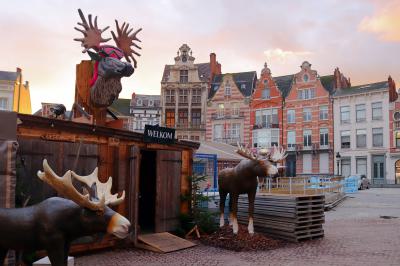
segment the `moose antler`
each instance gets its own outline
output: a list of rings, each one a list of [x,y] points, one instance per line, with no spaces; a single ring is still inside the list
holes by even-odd
[[[79,181],[85,184],[86,184],[90,189],[94,183],[96,185],[96,189],[95,191],[98,198],[100,196],[105,199],[105,205],[107,205],[114,206],[119,204],[124,201],[125,197],[125,191],[123,191],[121,196],[119,197],[118,198],[118,193],[114,194],[111,194],[112,182],[112,177],[109,177],[109,178],[106,183],[103,183],[99,181],[98,176],[98,168],[96,167],[93,172],[90,175],[86,176],[80,176],[75,173],[76,172],[71,171],[72,176]]]
[[[236,150],[236,154],[237,153],[242,156],[248,159],[253,160],[258,160],[258,156],[253,153],[249,150],[247,146],[245,147],[244,147],[238,142],[237,141],[238,150]]]
[[[140,56],[140,54],[135,51],[130,47],[133,46],[139,49],[141,49],[142,48],[133,42],[136,41],[140,42],[142,41],[135,36],[143,29],[141,28],[140,28],[131,34],[130,33],[132,32],[133,28],[129,29],[129,23],[124,22],[120,28],[117,19],[116,21],[115,19],[118,38],[112,30],[111,32],[112,36],[118,48],[120,48],[123,52],[125,57],[128,62],[131,62],[130,58],[133,60],[135,69],[137,66],[137,62],[133,55],[134,54],[138,56]]]
[[[79,22],[77,24],[83,27],[85,29],[79,29],[81,28],[74,27],[74,29],[82,33],[85,36],[82,38],[77,38],[73,39],[76,41],[80,41],[82,43],[81,45],[85,48],[82,52],[84,53],[91,48],[96,50],[97,51],[99,49],[100,43],[108,41],[112,39],[110,38],[105,39],[100,35],[110,27],[108,26],[101,30],[98,28],[97,21],[97,15],[94,20],[94,25],[92,21],[92,16],[90,13],[88,16],[89,23],[87,23],[86,19],[81,9],[77,9],[82,22],[83,23]]]
[[[104,211],[105,203],[105,196],[101,197],[99,202],[94,202],[89,199],[89,195],[83,195],[76,190],[72,183],[71,172],[70,170],[65,173],[63,177],[58,177],[48,164],[46,158],[43,161],[43,172],[39,171],[37,174],[40,179],[48,184],[55,189],[58,193],[71,200],[83,207],[96,211]]]
[[[282,146],[279,150],[276,146],[274,146],[272,155],[269,156],[269,160],[274,162],[278,162],[286,158],[288,154],[285,151]]]

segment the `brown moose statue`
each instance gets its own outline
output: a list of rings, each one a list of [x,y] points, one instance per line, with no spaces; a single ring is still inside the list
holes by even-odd
[[[19,250],[46,250],[52,265],[59,266],[66,266],[70,245],[73,240],[83,236],[86,236],[101,232],[112,234],[119,238],[125,238],[129,235],[130,223],[126,218],[112,210],[109,206],[114,206],[122,202],[125,197],[125,192],[119,198],[117,194],[111,194],[112,178],[110,177],[106,183],[101,183],[97,178],[97,167],[90,176],[80,176],[71,171],[67,171],[62,178],[57,176],[44,158],[43,165],[43,172],[38,171],[38,177],[66,198],[55,197],[47,199],[36,205],[24,208],[6,209],[0,209],[0,265],[3,265],[8,249]],[[92,193],[81,194],[77,191],[72,182],[73,178],[85,184]]]
[[[220,227],[224,226],[224,211],[227,194],[230,196],[229,204],[230,214],[230,222],[233,226],[233,233],[237,235],[238,231],[237,211],[238,199],[240,194],[248,194],[249,210],[249,216],[248,231],[250,234],[254,234],[253,218],[255,197],[257,189],[258,183],[257,177],[264,177],[270,175],[274,175],[278,173],[278,168],[273,163],[281,161],[286,157],[284,149],[278,149],[275,145],[272,152],[265,150],[256,155],[238,143],[238,150],[235,152],[248,159],[243,159],[236,167],[223,169],[218,176],[218,180],[220,200]],[[262,158],[258,156],[262,154]]]

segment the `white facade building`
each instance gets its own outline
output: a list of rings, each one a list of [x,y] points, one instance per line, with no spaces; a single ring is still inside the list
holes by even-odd
[[[143,132],[146,125],[160,125],[161,121],[160,116],[161,114],[160,95],[148,95],[132,94],[132,98],[130,106],[129,126],[129,130],[134,131],[138,131]]]
[[[334,163],[335,174],[340,174],[346,177],[347,176],[356,174],[365,175],[375,184],[395,183],[388,171],[387,166],[389,163],[389,149],[390,145],[389,140],[389,96],[388,83],[387,81],[341,89],[334,94],[334,150],[336,159],[338,152],[341,158]]]

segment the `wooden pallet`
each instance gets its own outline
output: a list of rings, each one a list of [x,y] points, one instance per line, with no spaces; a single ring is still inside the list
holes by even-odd
[[[196,246],[196,244],[184,239],[171,234],[167,232],[162,232],[164,233],[144,234],[138,236],[138,240],[137,247],[161,253],[166,253]]]
[[[269,194],[256,197],[254,213],[254,226],[256,231],[270,236],[295,242],[314,238],[323,237],[324,233],[322,225],[325,221],[324,213],[325,199],[325,195],[289,195]],[[240,196],[238,204],[238,221],[247,225],[248,219],[248,201],[246,196]]]

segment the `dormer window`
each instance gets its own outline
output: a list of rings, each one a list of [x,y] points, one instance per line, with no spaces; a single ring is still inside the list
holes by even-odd
[[[154,101],[153,100],[149,100],[148,102],[148,106],[151,107],[154,105]]]
[[[263,81],[264,85],[267,85],[268,84],[268,80],[266,79]]]
[[[241,84],[241,88],[242,90],[246,89],[246,85],[245,84]]]
[[[142,106],[142,99],[137,99],[136,103],[138,107],[139,106]]]
[[[308,82],[309,78],[309,77],[306,73],[303,77],[304,82]]]
[[[188,70],[180,70],[180,83],[188,83]]]
[[[231,96],[231,89],[230,85],[227,84],[225,87],[225,96]]]

